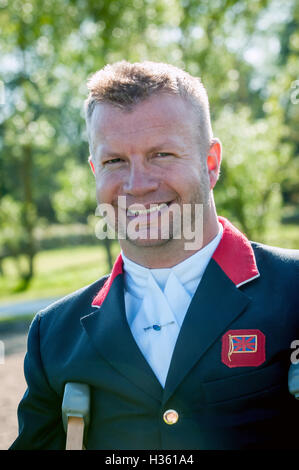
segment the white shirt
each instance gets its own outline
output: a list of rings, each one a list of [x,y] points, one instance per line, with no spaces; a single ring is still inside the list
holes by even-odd
[[[217,235],[209,244],[187,259],[171,268],[151,269],[141,266],[129,259],[122,253],[124,264],[125,296],[125,303],[127,320],[134,338],[142,353],[160,382],[164,387],[174,348],[189,305],[207,266],[222,237],[223,227],[219,223],[219,231]],[[155,330],[152,325],[158,325]]]

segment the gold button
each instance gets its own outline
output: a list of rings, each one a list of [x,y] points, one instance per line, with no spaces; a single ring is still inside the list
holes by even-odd
[[[173,425],[174,424],[178,421],[179,417],[179,415],[177,411],[172,409],[168,409],[170,410],[165,411],[163,415],[164,422],[169,425]]]

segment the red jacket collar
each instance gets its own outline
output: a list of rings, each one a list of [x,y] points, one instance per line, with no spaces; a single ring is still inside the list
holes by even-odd
[[[123,262],[121,254],[119,254],[115,262],[110,275],[94,299],[93,298],[92,306],[101,306],[104,300],[107,295],[112,284],[114,280],[118,275],[123,273]]]
[[[218,221],[223,225],[223,235],[219,244],[212,257],[231,280],[238,287],[243,284],[252,280],[260,275],[256,264],[254,252],[248,239],[224,217],[218,217]]]
[[[237,287],[252,280],[260,275],[257,267],[253,250],[250,243],[246,237],[224,217],[218,217],[218,221],[223,225],[223,234],[220,242],[212,257],[231,280]],[[123,261],[120,253],[113,267],[111,274],[92,302],[92,306],[100,306],[103,302],[116,276],[123,273]]]

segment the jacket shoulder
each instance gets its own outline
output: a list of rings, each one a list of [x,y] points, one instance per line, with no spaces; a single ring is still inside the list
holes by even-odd
[[[65,318],[65,319],[71,314],[73,319],[77,313],[80,318],[85,309],[90,309],[93,300],[109,276],[110,275],[106,275],[89,285],[83,287],[57,300],[42,310],[37,313],[37,316],[45,320],[50,321],[56,321]]]
[[[275,247],[255,242],[250,242],[254,251],[257,266],[260,274],[277,281],[281,287],[285,286],[288,290],[291,288],[299,288],[298,282],[299,278],[299,250]]]
[[[299,266],[299,250],[293,249],[289,249],[271,246],[264,244],[252,241],[250,242],[256,256],[266,258],[274,262],[295,265]]]

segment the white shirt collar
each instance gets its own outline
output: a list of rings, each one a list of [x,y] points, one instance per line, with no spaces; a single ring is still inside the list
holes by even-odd
[[[223,228],[221,224],[219,224],[219,232],[213,240],[200,250],[185,260],[170,268],[150,269],[140,265],[127,258],[122,251],[122,256],[124,264],[125,284],[126,289],[133,295],[140,298],[143,298],[150,273],[155,279],[162,291],[164,290],[166,283],[171,272],[173,272],[190,295],[193,295],[209,262],[221,239],[223,232]]]

